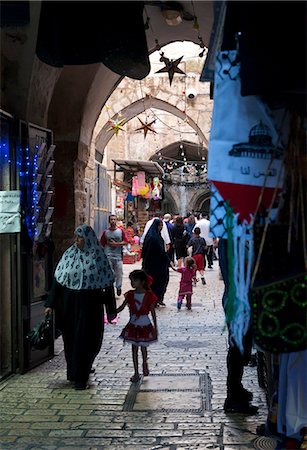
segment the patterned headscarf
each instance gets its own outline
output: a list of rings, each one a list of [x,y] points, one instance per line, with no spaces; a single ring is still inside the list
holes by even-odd
[[[94,231],[90,226],[84,224],[77,227],[75,231],[76,235],[84,239],[84,248],[81,250],[74,244],[65,251],[56,268],[55,273],[56,280],[62,285],[70,289],[78,290],[85,289],[102,289],[111,286],[114,281],[114,275],[103,249],[100,244]]]

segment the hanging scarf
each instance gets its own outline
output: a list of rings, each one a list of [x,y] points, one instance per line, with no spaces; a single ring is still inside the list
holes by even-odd
[[[82,250],[74,244],[65,251],[56,268],[55,277],[58,283],[70,289],[78,290],[85,289],[102,289],[111,286],[114,281],[114,275],[103,249],[100,244],[94,231],[90,226],[84,224],[76,228],[75,235],[84,238],[84,246]]]

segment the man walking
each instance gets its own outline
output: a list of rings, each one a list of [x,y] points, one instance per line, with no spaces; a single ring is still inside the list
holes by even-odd
[[[206,242],[207,246],[207,252],[208,268],[212,269],[213,267],[213,238],[209,237],[210,225],[210,221],[206,218],[201,218],[197,223],[194,228],[193,233],[196,227],[200,228],[200,237],[204,238]]]
[[[121,292],[123,273],[123,246],[128,245],[128,240],[125,233],[121,228],[117,227],[117,220],[115,215],[109,215],[109,228],[103,231],[100,242],[103,247],[108,258],[114,273],[115,277],[115,284],[117,295],[120,296],[122,291]]]

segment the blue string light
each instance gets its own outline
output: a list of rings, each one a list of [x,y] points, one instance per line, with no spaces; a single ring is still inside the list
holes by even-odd
[[[22,193],[22,208],[24,212],[25,223],[26,225],[29,237],[33,240],[37,234],[37,222],[39,210],[37,206],[38,201],[37,184],[37,172],[38,166],[37,162],[38,158],[37,151],[37,145],[31,157],[29,147],[20,148],[19,157],[19,161],[17,161],[17,165],[19,166],[20,186]]]

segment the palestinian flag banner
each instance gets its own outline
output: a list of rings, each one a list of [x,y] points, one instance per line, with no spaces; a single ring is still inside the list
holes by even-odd
[[[230,285],[226,310],[226,316],[231,338],[243,352],[242,340],[249,326],[250,320],[250,309],[248,297],[253,259],[253,222],[256,211],[267,212],[272,209],[272,200],[283,183],[283,163],[285,144],[282,137],[287,135],[285,128],[287,118],[284,110],[271,111],[259,96],[241,96],[240,65],[236,50],[217,53],[214,88],[214,104],[209,145],[208,170],[208,178],[211,184],[210,222],[212,236],[228,239],[228,261]]]

